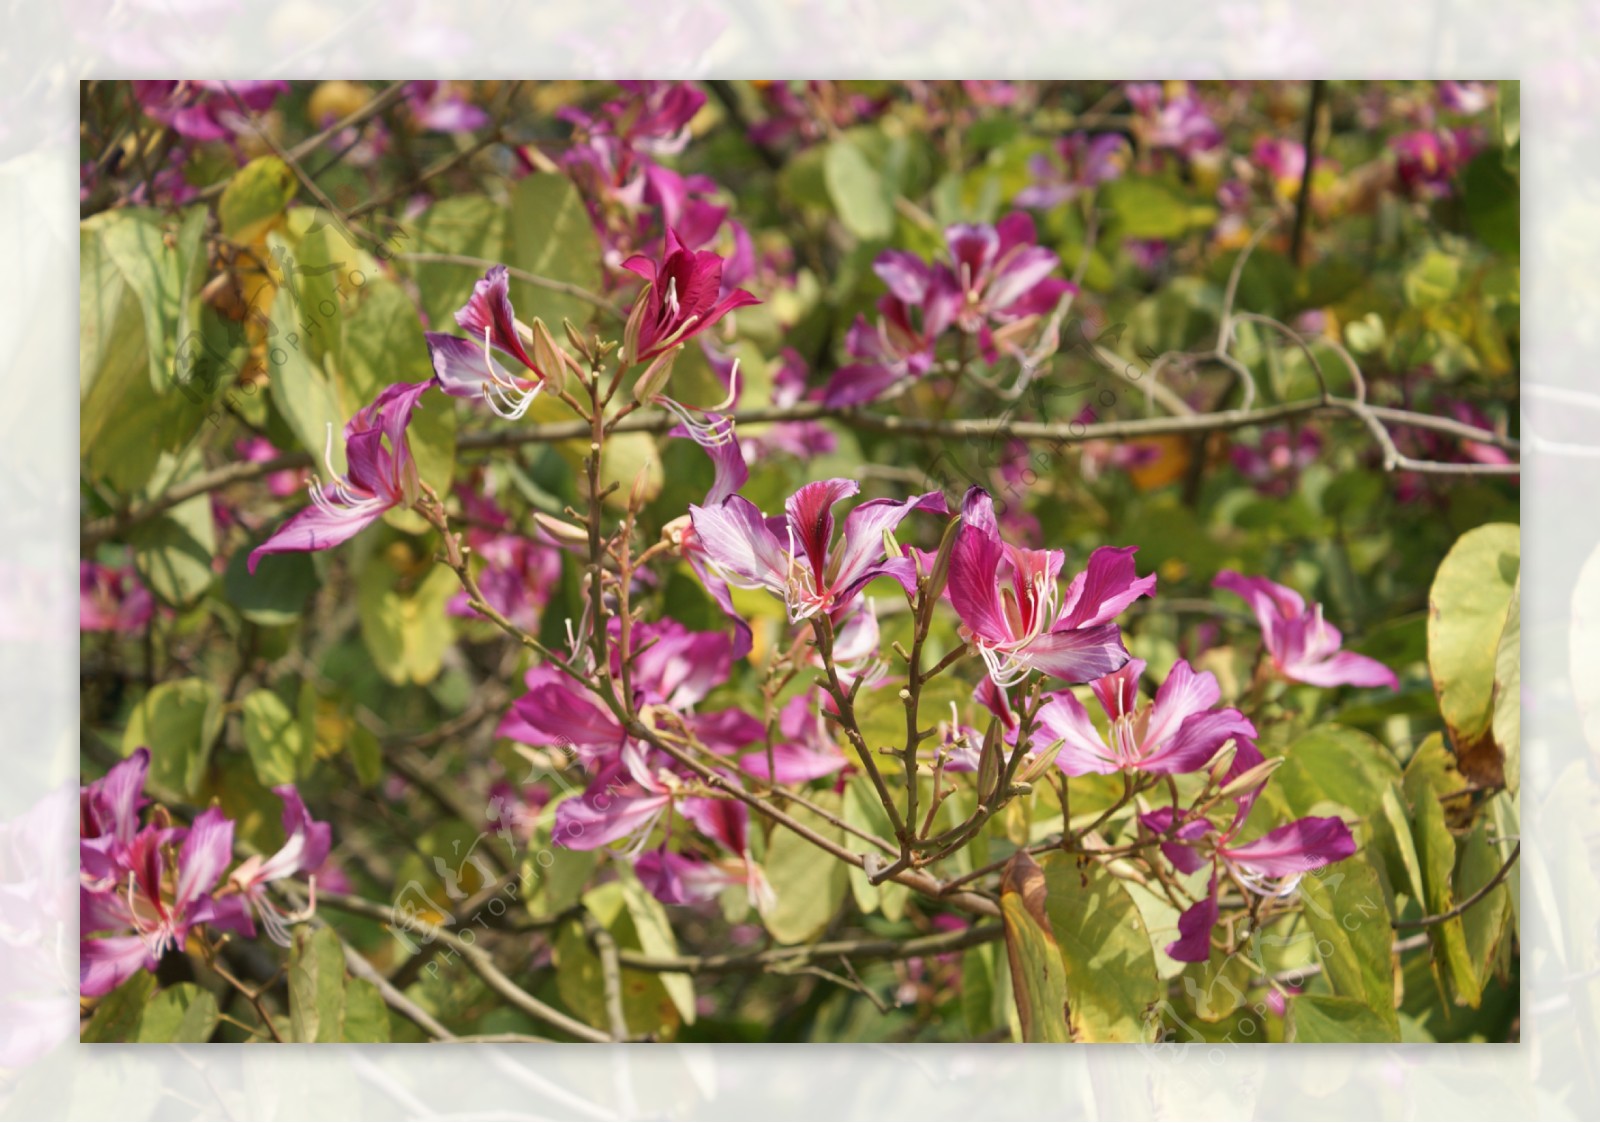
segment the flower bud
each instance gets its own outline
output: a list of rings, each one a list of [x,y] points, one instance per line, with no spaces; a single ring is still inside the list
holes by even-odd
[[[1264,785],[1273,772],[1277,770],[1285,761],[1284,756],[1267,759],[1234,779],[1223,788],[1221,794],[1226,797],[1233,797]]]
[[[657,357],[638,378],[634,385],[633,398],[640,403],[650,403],[666,386],[671,376],[674,363],[680,348],[674,348]]]
[[[533,514],[534,523],[559,545],[570,547],[583,547],[588,545],[588,534],[587,530],[574,524],[552,517],[540,511]]]
[[[559,393],[566,386],[568,369],[572,361],[565,351],[559,347],[543,321],[536,317],[531,328],[532,358],[543,377],[548,391]]]
[[[623,349],[619,357],[620,362],[631,363],[639,353],[639,345],[643,322],[651,303],[650,298],[653,284],[647,283],[636,298],[626,323],[623,340]]]

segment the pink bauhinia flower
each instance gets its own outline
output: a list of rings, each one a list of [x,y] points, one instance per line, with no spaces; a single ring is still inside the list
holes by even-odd
[[[151,595],[131,568],[104,565],[88,560],[80,560],[80,631],[112,631],[126,634],[140,631],[149,620],[155,608]]]
[[[280,95],[290,91],[290,82],[278,80],[255,81],[213,80],[153,80],[132,82],[135,100],[149,117],[183,137],[201,142],[231,139],[246,128],[246,112],[265,112]]]
[[[1200,770],[1232,739],[1255,738],[1255,726],[1236,709],[1213,709],[1221,696],[1215,677],[1208,672],[1197,673],[1182,659],[1175,664],[1151,702],[1139,703],[1137,684],[1147,664],[1135,658],[1117,671],[1090,684],[1110,723],[1105,735],[1096,730],[1085,707],[1069,692],[1055,693],[1038,712],[1036,741],[1046,744],[1059,740],[1062,744],[1055,763],[1069,776],[1135,771],[1153,774],[1180,774]]]
[[[497,415],[513,421],[522,418],[548,382],[559,379],[564,372],[554,368],[563,361],[561,352],[553,346],[547,349],[535,346],[535,330],[517,320],[509,292],[509,271],[506,265],[495,265],[476,283],[472,294],[456,315],[457,323],[471,339],[435,332],[425,333],[437,384],[448,396],[484,400]],[[496,354],[514,359],[528,374],[513,374],[502,365]]]
[[[325,462],[332,482],[326,484],[314,479],[309,488],[312,505],[291,518],[249,556],[249,570],[253,574],[262,556],[275,553],[316,551],[336,547],[381,518],[386,511],[411,506],[420,495],[420,482],[405,430],[421,395],[435,384],[431,381],[395,384],[387,388],[371,404],[358,412],[344,427],[347,475],[337,474],[332,461],[333,426],[329,426]]]
[[[1235,814],[1228,826],[1220,829],[1204,816],[1180,814],[1173,806],[1140,815],[1142,826],[1165,839],[1160,850],[1181,873],[1193,873],[1211,865],[1206,894],[1179,917],[1179,938],[1166,947],[1167,954],[1182,962],[1202,962],[1210,957],[1210,935],[1219,915],[1219,877],[1226,872],[1245,889],[1264,896],[1286,896],[1294,891],[1303,875],[1355,854],[1357,847],[1348,827],[1337,817],[1306,817],[1284,824],[1248,843],[1235,842],[1265,781],[1237,795]],[[1224,783],[1235,781],[1262,763],[1264,758],[1251,742],[1240,741]]]
[[[1137,598],[1153,593],[1156,576],[1138,577],[1132,560],[1136,547],[1095,549],[1084,571],[1072,578],[1063,597],[1056,584],[1065,559],[1063,550],[1029,550],[1005,543],[1000,536],[990,496],[976,486],[968,491],[963,507],[963,523],[952,554],[947,593],[962,623],[962,636],[978,650],[997,686],[1012,686],[1035,670],[1072,682],[1089,682],[1119,669],[1131,658],[1123,646],[1119,628],[1110,622]]]
[[[1294,590],[1263,578],[1247,577],[1227,569],[1217,575],[1212,586],[1236,593],[1248,602],[1261,628],[1264,646],[1276,670],[1287,680],[1323,687],[1342,685],[1399,687],[1395,672],[1373,658],[1341,650],[1342,633],[1324,619],[1322,604],[1313,604],[1308,612],[1304,599]]]
[[[282,847],[270,856],[253,855],[239,864],[228,877],[227,889],[235,895],[218,897],[209,920],[214,926],[234,929],[252,937],[256,932],[252,914],[259,916],[269,937],[280,946],[291,946],[287,926],[306,918],[314,907],[316,880],[315,875],[327,859],[331,844],[331,828],[328,823],[313,821],[294,785],[283,785],[272,788],[283,804],[282,821],[286,838]],[[266,896],[266,884],[298,874],[310,874],[311,902],[304,913],[285,913]]]
[[[725,315],[738,308],[760,302],[756,297],[741,288],[721,296],[724,259],[712,250],[690,251],[674,230],[668,229],[660,262],[641,254],[631,257],[621,266],[650,282],[636,299],[625,332],[626,361],[645,364],[719,322]]]
[[[155,970],[166,951],[182,948],[192,927],[211,920],[215,903],[210,894],[232,857],[233,822],[214,807],[202,813],[189,828],[149,825],[135,834],[124,854],[127,866],[119,883],[103,889],[92,884],[86,872],[80,892],[80,992],[89,997],[109,993],[140,969]]]
[[[915,565],[910,557],[886,558],[884,537],[914,510],[948,513],[943,494],[934,491],[903,501],[880,499],[859,504],[845,519],[841,538],[835,543],[833,506],[860,491],[855,480],[831,479],[806,484],[787,500],[785,514],[768,518],[751,502],[738,494],[715,506],[690,506],[690,515],[695,537],[708,562],[733,586],[765,589],[783,600],[793,623],[823,613],[839,621],[869,581],[880,576],[891,576],[909,592],[915,588]]]

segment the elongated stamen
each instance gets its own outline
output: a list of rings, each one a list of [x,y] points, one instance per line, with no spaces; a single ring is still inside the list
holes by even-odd
[[[671,318],[676,319],[680,312],[680,305],[677,293],[675,277],[669,277],[668,285],[664,297],[664,302]]]
[[[1262,874],[1245,869],[1234,863],[1228,863],[1242,885],[1264,898],[1286,898],[1294,893],[1303,877],[1304,873],[1297,873],[1280,878],[1272,878]]]

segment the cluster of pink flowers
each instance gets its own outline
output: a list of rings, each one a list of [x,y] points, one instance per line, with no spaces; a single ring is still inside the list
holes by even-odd
[[[732,633],[692,631],[674,620],[608,622],[609,681],[630,683],[629,709],[648,727],[688,736],[727,762],[718,772],[733,784],[744,774],[787,784],[838,783],[851,767],[827,727],[828,695],[814,689],[788,701],[773,726],[736,706],[704,707],[751,648],[752,630],[733,600],[732,587],[763,590],[782,602],[790,623],[826,629],[832,670],[844,683],[885,681],[876,615],[866,587],[885,576],[914,598],[920,578],[943,567],[939,595],[959,621],[959,635],[985,668],[973,702],[998,720],[1011,743],[1025,736],[1038,765],[1066,773],[1214,774],[1235,806],[1228,824],[1212,822],[1213,804],[1165,807],[1140,819],[1178,871],[1210,869],[1209,890],[1186,914],[1169,952],[1179,959],[1204,959],[1224,875],[1254,893],[1286,893],[1301,874],[1353,853],[1351,833],[1337,818],[1301,818],[1250,842],[1239,842],[1261,785],[1244,782],[1262,762],[1252,721],[1238,710],[1221,706],[1217,679],[1179,659],[1146,703],[1138,695],[1146,665],[1128,653],[1117,619],[1138,600],[1155,595],[1156,577],[1137,573],[1134,547],[1098,547],[1065,582],[1065,551],[1022,547],[1006,539],[987,491],[970,489],[946,554],[895,546],[903,523],[948,521],[952,514],[942,492],[858,502],[836,521],[836,509],[861,491],[854,479],[826,479],[802,486],[773,517],[739,492],[749,474],[729,416],[691,410],[657,392],[648,399],[673,411],[716,464],[716,482],[675,531],[677,548],[730,620]],[[590,777],[585,790],[555,805],[553,839],[574,850],[616,845],[660,900],[680,904],[705,901],[740,884],[758,909],[771,906],[772,893],[751,852],[747,808],[710,791],[702,777],[643,737],[582,680],[553,665],[539,665],[500,727],[501,735],[529,745],[560,748]],[[516,320],[502,266],[486,274],[456,318],[470,339],[431,333],[435,378],[387,388],[345,427],[346,472],[311,486],[313,502],[252,555],[335,546],[394,507],[416,502],[420,486],[405,430],[427,389],[487,400],[499,413],[516,417],[569,363],[541,329]],[[1008,325],[1047,310],[1066,294],[1054,254],[1034,244],[1031,221],[1013,215],[996,228],[956,227],[949,232],[950,260],[932,265],[896,251],[879,258],[891,300],[991,350]],[[724,262],[715,252],[690,250],[669,230],[660,259],[632,258],[625,265],[647,281],[629,316],[622,350],[647,381],[680,347],[753,297],[724,291]],[[1375,660],[1342,649],[1343,639],[1318,606],[1271,580],[1224,572],[1215,584],[1246,599],[1259,621],[1265,665],[1284,680],[1318,686],[1396,686],[1394,674]],[[513,587],[538,584],[526,550],[492,502],[467,501],[511,612]],[[978,734],[953,713],[933,750],[951,772],[975,769]],[[178,926],[215,915],[185,888],[163,904]],[[571,633],[566,665],[591,676],[590,619]],[[1021,706],[1037,676],[1063,684],[1038,697],[1026,730]],[[1070,687],[1087,684],[1107,717],[1103,733]]]
[[[1064,298],[1076,291],[1071,282],[1052,275],[1061,263],[1055,252],[1038,244],[1033,218],[1015,211],[993,225],[952,225],[945,231],[947,259],[931,263],[900,249],[879,253],[873,269],[889,290],[878,302],[876,325],[859,316],[846,337],[846,350],[853,361],[837,370],[822,393],[825,404],[843,406],[866,403],[933,370],[940,341],[952,332],[975,341],[978,354],[993,364],[1003,349],[1015,354],[1040,317],[1053,313]]]
[[[87,996],[105,995],[141,969],[155,971],[166,952],[184,949],[191,932],[201,926],[255,937],[257,919],[273,941],[288,946],[287,926],[305,917],[283,912],[267,895],[266,886],[283,878],[309,874],[313,895],[316,875],[328,857],[331,827],[311,818],[294,785],[273,788],[283,804],[284,845],[270,857],[252,856],[234,865],[234,822],[215,807],[203,811],[189,827],[176,825],[163,807],[144,815],[149,801],[142,795],[151,759],[149,749],[141,748],[80,791],[80,992]]]

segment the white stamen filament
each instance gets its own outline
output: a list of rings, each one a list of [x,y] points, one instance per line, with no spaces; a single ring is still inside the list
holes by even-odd
[[[332,457],[333,437],[333,424],[328,422],[325,449],[325,467],[331,482],[326,485],[313,473],[307,488],[313,505],[324,514],[336,518],[366,514],[373,510],[385,508],[389,504],[380,496],[363,494],[366,489],[360,488],[334,469]],[[325,493],[330,486],[334,494],[331,498]]]
[[[524,388],[514,379],[501,373],[498,369],[492,354],[490,339],[490,328],[486,325],[484,335],[484,350],[487,379],[482,388],[483,397],[493,412],[508,420],[521,420],[542,388],[542,383],[537,382],[530,388]]]

